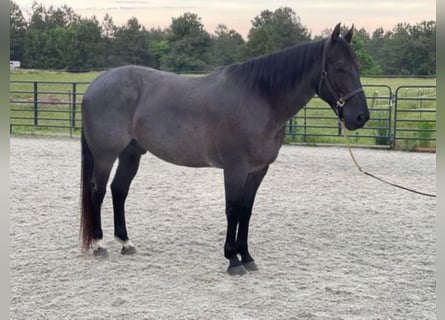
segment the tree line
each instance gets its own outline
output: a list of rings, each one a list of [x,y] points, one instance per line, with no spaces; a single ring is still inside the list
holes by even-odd
[[[327,28],[320,35],[312,36],[307,27],[302,24],[301,20],[290,7],[282,7],[273,11],[267,10],[262,11],[251,21],[252,25],[246,40],[236,31],[223,24],[218,25],[213,35],[206,31],[200,17],[194,13],[187,12],[180,16],[172,18],[170,26],[164,29],[156,28],[147,29],[141,25],[136,17],[131,18],[123,25],[117,26],[110,15],[106,14],[100,22],[95,16],[86,19],[75,13],[73,9],[66,5],[46,8],[43,4],[33,3],[30,17],[27,22],[17,3],[10,1],[10,60],[20,60],[22,68],[49,69],[58,69],[70,71],[85,71],[103,69],[126,64],[144,65],[163,70],[181,73],[190,72],[207,72],[218,67],[242,61],[252,57],[272,52],[302,42],[320,39],[329,35],[332,30]],[[363,28],[356,30],[352,44],[361,65],[363,75],[435,75],[436,65],[436,21],[423,21],[413,25],[406,23],[399,23],[389,32],[380,27],[370,34]]]

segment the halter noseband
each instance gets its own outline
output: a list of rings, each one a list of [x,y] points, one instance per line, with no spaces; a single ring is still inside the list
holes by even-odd
[[[361,87],[352,91],[347,94],[343,96],[339,95],[334,89],[328,77],[328,73],[326,69],[326,58],[328,43],[331,40],[327,39],[323,44],[322,65],[322,69],[321,76],[318,88],[318,95],[320,96],[321,92],[321,88],[324,81],[327,88],[336,101],[335,106],[332,106],[340,120],[343,120],[341,116],[341,111],[343,107],[347,100],[348,100],[355,95],[359,93],[363,92],[363,88]]]

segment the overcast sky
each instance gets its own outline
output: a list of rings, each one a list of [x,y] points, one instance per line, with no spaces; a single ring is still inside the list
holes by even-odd
[[[94,15],[101,22],[106,12],[112,16],[114,23],[119,26],[124,24],[132,17],[136,17],[140,23],[147,28],[156,27],[166,28],[170,25],[172,17],[177,17],[186,12],[190,12],[198,14],[207,31],[213,33],[217,25],[222,23],[242,34],[245,38],[251,26],[251,20],[263,10],[268,9],[272,11],[280,7],[287,6],[292,8],[300,18],[303,25],[308,28],[313,36],[317,35],[326,28],[333,28],[335,24],[339,22],[348,26],[352,24],[359,28],[365,28],[369,33],[380,27],[390,31],[398,22],[406,22],[412,24],[426,20],[436,20],[436,1],[432,0],[330,0],[296,0],[292,1],[278,0],[163,0],[73,0],[69,1],[59,0],[36,0],[47,8],[52,5],[56,7],[66,4],[83,17],[90,17]],[[33,0],[12,0],[18,4],[26,17],[30,13]]]

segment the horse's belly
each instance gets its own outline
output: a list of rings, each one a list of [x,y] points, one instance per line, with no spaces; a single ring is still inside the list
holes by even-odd
[[[176,122],[163,121],[141,121],[136,130],[136,138],[140,144],[150,152],[161,159],[174,164],[192,167],[203,167],[216,166],[209,153],[208,147],[209,145],[208,137],[206,136],[205,129],[197,125],[183,124]]]
[[[208,160],[205,156],[204,152],[198,149],[191,146],[181,145],[183,146],[178,146],[174,144],[169,145],[165,145],[161,147],[157,145],[153,145],[149,142],[144,145],[150,153],[165,161],[178,165],[190,167],[208,167],[213,166],[212,162]]]

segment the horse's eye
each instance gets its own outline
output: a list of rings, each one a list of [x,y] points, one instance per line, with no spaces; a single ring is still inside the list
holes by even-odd
[[[344,64],[340,63],[338,63],[334,65],[334,68],[336,72],[346,72],[346,68],[345,68]]]

